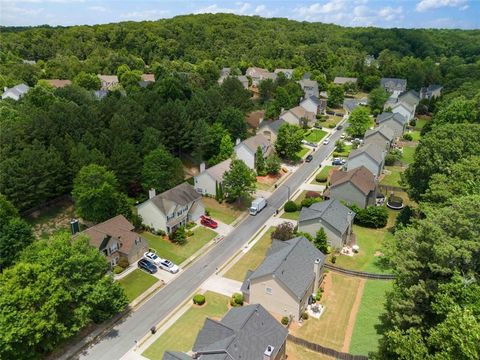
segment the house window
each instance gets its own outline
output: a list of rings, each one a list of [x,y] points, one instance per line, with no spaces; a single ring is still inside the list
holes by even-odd
[[[266,294],[272,295],[272,288],[268,287],[266,287],[265,292],[266,290]]]

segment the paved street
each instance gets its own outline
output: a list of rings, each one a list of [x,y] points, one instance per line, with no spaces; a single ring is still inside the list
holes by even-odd
[[[250,216],[208,252],[179,274],[176,279],[168,284],[136,311],[111,330],[108,334],[79,357],[80,359],[103,360],[116,360],[121,358],[129,349],[135,345],[135,341],[140,339],[148,332],[151,327],[156,325],[186,299],[212,275],[251,238],[282,205],[286,200],[288,194],[292,195],[315,170],[318,166],[333,150],[336,142],[340,137],[342,131],[337,131],[330,136],[331,142],[327,145],[321,145],[313,154],[313,161],[306,163],[291,175],[268,199],[268,207],[256,216]]]

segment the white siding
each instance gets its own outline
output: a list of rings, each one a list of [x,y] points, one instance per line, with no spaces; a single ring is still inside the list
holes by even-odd
[[[196,190],[200,192],[204,195],[207,195],[216,196],[216,181],[207,173],[209,172],[204,172],[194,177],[194,186]]]
[[[347,171],[354,169],[363,165],[364,166],[376,176],[378,177],[379,176],[381,172],[381,168],[368,156],[363,154],[364,155],[359,155],[347,161]]]
[[[393,106],[392,109],[392,113],[398,113],[402,115],[409,121],[413,118],[413,113],[409,111],[403,106],[400,103],[399,105]]]
[[[138,206],[138,213],[142,218],[144,224],[153,228],[156,230],[160,230],[167,231],[166,224],[166,218],[162,212],[150,201],[147,201],[142,204]]]
[[[242,143],[241,143],[235,147],[235,151],[237,159],[244,161],[245,164],[251,169],[255,169],[255,154],[252,154],[248,148]]]
[[[193,204],[189,210],[188,217],[189,215],[189,221],[197,221],[200,217],[200,216],[205,214],[205,209],[201,200],[194,202]]]

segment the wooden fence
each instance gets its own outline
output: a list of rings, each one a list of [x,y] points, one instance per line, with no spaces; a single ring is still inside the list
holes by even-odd
[[[351,270],[342,268],[329,264],[324,264],[325,268],[329,269],[329,270],[347,275],[352,276],[369,279],[384,280],[391,280],[395,279],[395,275],[391,274],[378,274]]]
[[[289,334],[287,339],[292,342],[306,348],[319,353],[339,359],[344,360],[368,360],[368,357],[363,355],[354,355],[347,353],[342,352],[314,343],[308,341],[294,336]]]

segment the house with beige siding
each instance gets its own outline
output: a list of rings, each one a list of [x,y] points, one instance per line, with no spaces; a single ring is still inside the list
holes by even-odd
[[[363,166],[367,168],[375,177],[379,177],[383,170],[385,157],[387,152],[384,148],[380,147],[373,143],[369,143],[364,145],[361,147],[350,152],[347,160],[346,167],[347,171]]]
[[[222,186],[224,173],[230,169],[231,159],[227,159],[203,171],[199,174],[194,177],[194,186],[196,191],[204,195],[216,196],[217,187]]]
[[[141,204],[137,206],[138,215],[142,218],[143,224],[157,231],[160,230],[170,233],[174,232],[179,226],[184,226],[189,222],[198,220],[200,216],[205,213],[201,194],[195,190],[193,186],[187,183],[183,183],[158,195],[155,195],[155,190],[150,190],[149,199]]]
[[[395,137],[402,137],[406,129],[408,121],[401,113],[384,112],[377,116],[376,121],[377,125],[384,125],[390,128],[394,133]]]
[[[103,75],[99,74],[97,75],[100,80],[101,84],[101,90],[109,91],[114,89],[119,86],[119,80],[117,76],[115,75]]]
[[[298,222],[298,231],[308,233],[314,238],[319,230],[323,228],[327,236],[328,245],[336,249],[340,249],[353,240],[352,230],[355,213],[336,199],[332,198],[322,202],[312,204],[310,207],[302,207]]]
[[[364,139],[364,143],[367,144],[373,143],[374,144],[381,148],[386,148],[384,149],[389,150],[393,144],[395,138],[395,134],[393,130],[386,125],[383,124],[373,129],[370,129],[365,132]]]
[[[287,329],[283,326],[260,304],[231,308],[220,320],[206,318],[203,326],[198,334],[192,349],[192,356],[179,352],[168,351],[164,353],[163,360],[189,360],[193,359],[206,360],[282,360],[286,359],[286,342],[288,334]]]
[[[260,126],[259,131],[258,129],[257,134],[261,134],[267,138],[270,142],[271,144],[275,144],[275,143],[277,139],[279,130],[281,126],[281,125],[285,123],[285,121],[281,119],[277,119],[279,120],[271,121],[263,121]]]
[[[322,278],[325,255],[314,246],[304,237],[299,237],[286,241],[274,240],[264,260],[255,271],[249,271],[242,285],[242,292],[247,302],[260,304],[269,311],[280,316],[286,316],[298,321],[305,310],[311,295],[317,292]]]
[[[376,203],[377,187],[377,182],[373,174],[368,169],[362,166],[349,171],[334,170],[330,177],[330,184],[324,192],[324,197],[327,199],[333,198],[344,202],[347,204],[354,204],[361,208],[365,208]]]
[[[252,86],[253,86],[257,87],[260,83],[261,81],[265,80],[270,79],[273,81],[275,81],[277,77],[276,73],[269,72],[268,70],[261,68],[255,67],[251,67],[246,70],[246,76],[251,78],[252,80]]]
[[[306,98],[300,102],[300,106],[306,110],[307,112],[314,113],[315,115],[319,114],[323,114],[325,112],[327,105],[327,99],[325,98],[319,98],[315,96],[311,96],[307,98]]]
[[[247,166],[251,169],[255,169],[255,165],[256,153],[259,146],[262,150],[263,158],[269,157],[268,156],[273,153],[273,144],[262,134],[258,134],[241,142],[234,147],[235,154],[237,159],[244,161]]]
[[[316,120],[316,113],[308,111],[302,106],[298,106],[291,109],[284,111],[280,114],[279,119],[283,120],[289,124],[298,126],[302,127],[306,126],[311,127],[315,124]]]

